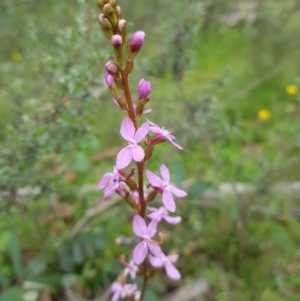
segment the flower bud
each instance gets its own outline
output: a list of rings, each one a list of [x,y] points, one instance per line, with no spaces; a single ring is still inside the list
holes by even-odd
[[[107,0],[98,0],[97,3],[100,8],[102,8],[107,2]]]
[[[125,30],[127,26],[127,21],[123,19],[120,19],[118,22],[118,29],[120,33],[124,33]]]
[[[105,17],[106,16],[102,13],[100,13],[98,17],[98,20],[101,25],[104,21]]]
[[[98,20],[102,28],[106,30],[106,29],[108,30],[112,30],[112,26],[110,22],[107,18],[103,13],[100,13],[98,17]]]
[[[116,75],[118,72],[118,67],[112,60],[108,60],[110,61],[107,61],[105,65],[106,69],[107,72],[112,75]]]
[[[115,12],[118,18],[120,18],[122,14],[122,11],[120,6],[118,4],[115,9]]]
[[[132,53],[137,53],[141,48],[144,43],[144,41],[145,33],[142,31],[136,31],[132,36],[130,40],[130,42],[129,46]]]
[[[110,73],[106,72],[105,75],[105,80],[108,87],[111,88],[115,85],[115,82],[113,77]]]
[[[109,0],[109,2],[111,5],[111,6],[115,8],[117,4],[117,0]]]
[[[105,35],[109,38],[111,38],[113,34],[113,30],[111,22],[106,18],[104,14],[100,13],[98,17],[98,20],[103,31]]]
[[[114,10],[110,3],[108,3],[104,5],[103,8],[103,13],[107,16],[109,16],[114,13]]]
[[[121,47],[122,45],[122,36],[118,34],[116,34],[112,36],[111,39],[111,43],[113,47],[117,49]]]
[[[139,98],[147,98],[151,92],[151,83],[150,81],[146,81],[143,79],[141,79],[138,85],[138,90]]]

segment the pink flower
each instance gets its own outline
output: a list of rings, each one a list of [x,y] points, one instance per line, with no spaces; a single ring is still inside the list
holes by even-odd
[[[181,217],[179,216],[175,216],[173,217],[169,216],[169,212],[167,210],[164,206],[162,206],[159,208],[148,207],[148,208],[151,212],[151,213],[147,215],[150,219],[155,221],[158,223],[162,220],[164,219],[167,223],[172,224],[177,224],[181,222]]]
[[[106,71],[105,76],[105,81],[108,87],[111,88],[112,88],[115,83],[114,79],[112,75]]]
[[[160,171],[162,178],[163,179],[160,178],[152,172],[148,170],[146,170],[146,174],[147,178],[151,185],[153,187],[159,190],[162,194],[162,199],[163,203],[167,210],[171,211],[169,212],[173,212],[177,209],[175,204],[173,195],[177,196],[178,197],[184,197],[188,194],[186,192],[170,184],[170,174],[168,169],[163,163],[160,167]]]
[[[141,79],[138,85],[138,93],[140,98],[147,98],[151,92],[151,82],[149,81],[147,81],[143,79]]]
[[[113,172],[108,172],[104,174],[101,180],[98,185],[98,188],[102,190],[103,188],[104,190],[104,196],[102,197],[106,198],[110,196],[113,192],[122,188],[122,185],[120,181],[122,178],[122,177],[118,170],[114,167],[114,168]]]
[[[155,221],[151,221],[147,227],[145,220],[139,215],[135,215],[133,221],[133,230],[136,235],[141,238],[142,238],[142,241],[136,245],[133,251],[133,259],[136,264],[139,265],[143,262],[148,254],[149,251],[154,254],[159,254],[161,251],[159,246],[156,242],[151,239],[156,233],[157,229],[156,228],[157,224]]]
[[[181,275],[179,271],[177,270],[173,264],[174,263],[177,261],[178,257],[178,255],[167,255],[167,256],[162,252],[159,254],[154,255],[156,256],[149,256],[149,260],[152,266],[156,268],[159,268],[164,267],[168,277],[171,279],[176,281],[181,279]]]
[[[145,153],[142,147],[138,145],[146,136],[149,130],[149,125],[147,122],[143,123],[141,127],[136,130],[132,121],[129,117],[125,117],[123,120],[120,131],[121,136],[127,141],[128,145],[119,151],[117,155],[116,166],[119,170],[124,168],[128,166],[132,160],[139,162],[144,159]]]
[[[160,143],[166,140],[168,140],[172,145],[181,150],[183,149],[183,147],[173,141],[177,139],[176,138],[175,136],[170,133],[172,132],[168,130],[163,127],[161,129],[159,126],[152,122],[148,120],[147,120],[150,125],[149,130],[150,131],[157,134],[157,136],[153,139],[151,143],[155,145],[155,144]]]
[[[124,271],[124,275],[127,276],[129,274],[133,280],[134,279],[136,278],[136,273],[137,273],[139,269],[137,265],[134,264],[133,260],[131,260],[126,266],[126,267]]]
[[[130,40],[129,46],[132,53],[135,53],[139,51],[144,43],[145,32],[141,31],[136,31],[132,36]]]
[[[124,298],[129,296],[133,296],[137,290],[137,285],[135,284],[125,284],[118,282],[113,282],[110,288],[112,292],[112,297],[111,301],[117,301]]]

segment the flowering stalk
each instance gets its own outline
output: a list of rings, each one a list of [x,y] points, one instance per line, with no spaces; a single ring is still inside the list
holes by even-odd
[[[107,61],[106,66],[105,81],[113,96],[115,102],[126,115],[121,123],[120,134],[127,144],[118,152],[115,165],[112,172],[105,173],[99,183],[98,188],[104,190],[104,197],[109,198],[114,192],[122,198],[133,208],[134,214],[132,226],[134,233],[139,241],[132,251],[132,258],[127,262],[123,256],[120,260],[125,269],[111,287],[112,301],[125,300],[143,300],[148,281],[154,274],[157,269],[163,268],[170,279],[176,281],[180,280],[181,275],[174,265],[178,258],[178,255],[166,255],[162,250],[163,236],[158,230],[159,224],[164,221],[170,224],[178,224],[182,219],[178,216],[170,216],[176,209],[175,198],[185,197],[187,193],[171,184],[169,170],[165,164],[161,164],[160,169],[161,178],[149,170],[145,170],[145,165],[152,155],[154,148],[165,141],[170,142],[174,148],[183,149],[180,145],[175,142],[176,138],[170,131],[160,127],[142,116],[152,111],[144,107],[151,101],[149,97],[152,89],[151,82],[144,79],[140,80],[137,86],[137,95],[133,99],[129,84],[129,77],[133,70],[135,57],[140,51],[144,43],[145,34],[142,30],[134,33],[127,39],[126,20],[121,18],[121,9],[116,0],[97,0],[101,11],[98,19],[103,32],[110,41],[115,54],[115,59]],[[142,278],[142,284],[140,289],[134,281],[136,277]],[[128,277],[132,280],[129,284]],[[145,175],[148,181],[145,183]]]

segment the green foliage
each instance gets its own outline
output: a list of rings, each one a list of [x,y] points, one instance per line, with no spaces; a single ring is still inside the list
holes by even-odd
[[[299,144],[300,93],[289,94],[286,89],[290,84],[300,88],[299,59],[299,5],[297,1],[252,1],[246,2],[213,0],[193,1],[148,1],[146,10],[143,0],[120,1],[130,29],[140,29],[146,31],[146,42],[135,67],[138,72],[130,80],[134,91],[140,76],[151,80],[153,87],[151,120],[174,130],[177,140],[186,149],[180,154],[172,151],[172,146],[163,143],[154,153],[151,168],[156,169],[162,160],[170,167],[173,182],[189,190],[189,197],[177,203],[183,218],[182,225],[174,235],[170,226],[164,229],[168,242],[181,256],[179,266],[184,276],[183,283],[175,284],[161,279],[162,273],[158,272],[144,300],[158,300],[165,294],[198,277],[208,280],[210,290],[203,300],[239,300],[280,300],[297,301],[300,293],[299,254],[300,229],[299,220],[292,217],[291,212],[298,212],[299,196],[276,191],[276,184],[300,180]],[[128,254],[129,247],[115,245],[116,238],[131,235],[130,217],[123,204],[119,203],[94,216],[74,235],[69,234],[90,208],[96,208],[101,194],[93,191],[101,175],[113,167],[115,148],[121,145],[118,132],[122,114],[117,112],[103,82],[103,63],[110,57],[109,48],[98,28],[96,3],[85,1],[3,1],[0,5],[1,72],[0,93],[0,300],[36,300],[40,292],[49,291],[60,300],[65,300],[59,293],[68,287],[87,298],[99,297],[115,278],[119,270],[119,255]],[[221,182],[244,182],[253,186],[246,194],[218,195],[217,188]],[[258,111],[266,108],[271,114],[268,120],[258,119]]]

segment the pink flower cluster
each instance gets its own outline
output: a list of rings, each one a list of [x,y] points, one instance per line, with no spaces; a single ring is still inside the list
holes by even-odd
[[[153,239],[157,233],[158,224],[163,221],[172,224],[178,224],[182,219],[178,216],[170,216],[169,213],[175,212],[176,208],[175,197],[180,198],[185,197],[187,193],[173,185],[170,181],[170,173],[165,164],[161,164],[160,169],[160,173],[161,177],[149,170],[144,171],[148,182],[144,187],[151,187],[152,191],[162,195],[162,203],[158,208],[147,206],[148,213],[145,219],[137,213],[133,219],[133,231],[141,241],[134,247],[132,256],[135,264],[139,266],[148,258],[150,265],[154,268],[164,268],[168,277],[173,280],[179,280],[181,277],[180,272],[175,268],[174,263],[178,260],[178,255],[165,255],[160,246],[161,242]],[[167,141],[177,148],[182,149],[180,145],[175,142],[176,137],[167,130],[162,128],[147,119],[141,126],[136,129],[133,122],[129,117],[125,117],[122,122],[120,130],[121,137],[126,141],[126,145],[117,153],[116,164],[113,171],[104,174],[98,186],[100,189],[104,189],[104,197],[107,198],[114,192],[123,197],[130,196],[134,198],[134,203],[140,208],[138,192],[133,190],[128,181],[132,175],[127,175],[125,170],[133,161],[138,163],[143,161],[145,157],[147,146],[154,146],[159,143]],[[118,300],[116,296],[124,296],[131,293],[136,286],[131,286],[114,283],[112,287],[115,296],[113,300]],[[139,95],[146,95],[146,91],[139,91]],[[145,85],[139,85],[140,89],[145,89]],[[145,143],[145,149],[142,147]],[[147,203],[147,194],[145,197]]]
[[[140,51],[144,43],[145,34],[142,30],[135,32],[127,42],[126,21],[121,18],[121,9],[117,4],[116,0],[98,0],[98,4],[102,10],[98,19],[104,33],[110,41],[116,55],[116,61],[110,59],[105,65],[105,83],[112,93],[116,104],[126,114],[121,123],[120,134],[125,143],[117,154],[113,171],[104,174],[98,185],[99,189],[104,190],[104,198],[109,198],[114,192],[122,198],[134,209],[132,228],[138,242],[133,248],[129,264],[123,258],[121,262],[125,267],[124,271],[111,286],[112,301],[123,299],[142,301],[148,278],[149,270],[164,269],[169,279],[177,281],[181,279],[181,275],[175,266],[178,256],[172,254],[168,255],[162,250],[163,236],[159,229],[160,224],[164,222],[173,225],[181,223],[181,217],[169,215],[177,210],[175,199],[185,197],[188,193],[172,184],[169,170],[165,164],[160,164],[160,176],[145,167],[157,145],[166,141],[179,150],[184,148],[175,142],[176,138],[169,130],[159,126],[148,119],[144,119],[144,115],[152,111],[145,106],[150,102],[152,87],[151,82],[142,78],[137,85],[136,97],[132,99],[129,82],[129,76],[133,69],[133,62],[135,57]],[[142,278],[143,284],[140,292],[136,283],[126,283],[129,276],[133,281],[137,276]]]

